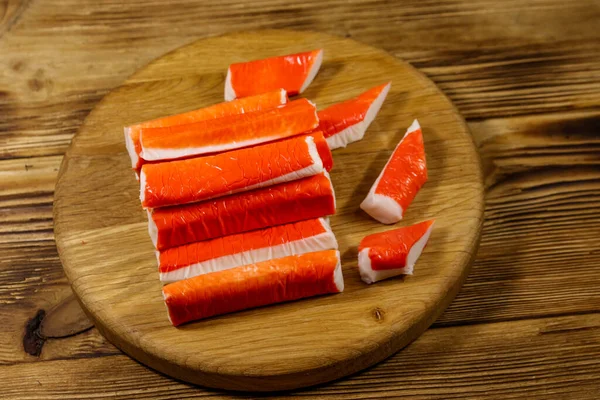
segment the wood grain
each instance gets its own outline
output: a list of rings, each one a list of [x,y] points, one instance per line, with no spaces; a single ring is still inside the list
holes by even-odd
[[[178,378],[211,387],[266,391],[289,389],[325,382],[363,369],[399,350],[432,323],[456,294],[474,257],[482,224],[483,184],[479,161],[466,126],[449,101],[433,85],[412,68],[381,51],[347,39],[321,34],[275,30],[227,35],[196,42],[162,57],[134,75],[121,87],[110,94],[92,111],[68,150],[59,174],[55,198],[55,234],[62,263],[75,293],[99,330],[120,348],[151,367]],[[330,220],[339,242],[345,276],[345,293],[224,316],[174,329],[165,317],[154,252],[147,237],[146,219],[138,204],[139,184],[133,179],[122,137],[122,125],[222,101],[226,66],[241,60],[293,53],[309,48],[324,48],[325,58],[318,76],[304,94],[322,107],[349,98],[382,81],[392,80],[392,88],[382,110],[363,141],[333,154],[335,166],[331,174],[339,210]],[[360,214],[358,207],[413,118],[420,118],[425,134],[429,180],[407,212],[404,225],[428,218],[436,218],[436,228],[419,262],[417,275],[404,281],[396,279],[368,287],[359,280],[356,268],[356,248],[365,234],[390,229]]]
[[[460,294],[439,321],[443,324],[459,324],[466,319],[471,323],[598,310],[600,302],[595,289],[600,282],[589,270],[600,261],[598,244],[594,237],[596,216],[576,214],[566,217],[556,212],[544,215],[542,226],[529,218],[549,206],[561,207],[565,211],[574,210],[584,204],[599,205],[598,178],[589,168],[595,166],[578,156],[598,142],[595,128],[600,112],[573,112],[543,116],[496,119],[470,123],[470,127],[479,146],[487,173],[485,181],[496,189],[487,194],[486,212],[488,217],[499,209],[511,221],[487,224],[475,265]],[[18,335],[26,321],[40,309],[52,307],[43,295],[57,285],[66,285],[54,247],[51,229],[51,192],[38,193],[41,187],[51,187],[54,177],[46,171],[57,169],[61,159],[57,156],[55,166],[25,169],[25,165],[40,165],[35,158],[23,160],[23,168],[16,168],[11,173],[14,181],[27,180],[38,183],[29,185],[29,191],[16,198],[7,194],[10,187],[0,192],[0,227],[5,227],[5,233],[0,236],[0,251],[5,256],[0,262],[2,267],[3,309],[10,306],[22,309],[18,318],[8,318],[0,330]],[[544,147],[544,143],[557,154],[540,170],[535,157],[527,155]],[[579,237],[580,246],[556,247],[545,237],[566,236],[572,233]],[[518,248],[533,255],[525,258],[517,254],[505,254],[503,248]],[[546,295],[560,292],[557,301],[547,302]],[[505,263],[514,266],[500,273],[497,266]],[[541,239],[525,240],[529,233],[542,235]],[[564,166],[564,157],[570,157],[572,167]],[[18,242],[13,238],[12,229],[20,232]],[[548,260],[553,260],[557,268],[548,268]],[[45,221],[44,229],[36,229],[41,220]],[[559,267],[564,264],[572,265],[568,270]],[[538,262],[537,251],[545,255]],[[497,240],[487,240],[489,235],[496,236]],[[513,273],[514,267],[519,265],[519,273]],[[24,296],[29,300],[25,303],[21,302]],[[8,309],[7,316],[16,311]],[[570,285],[563,284],[568,278]],[[17,349],[9,347],[6,352]]]
[[[404,350],[373,368],[350,377],[324,386],[274,396],[271,398],[340,399],[521,399],[525,398],[556,399],[593,399],[600,389],[597,378],[600,365],[600,314],[585,315],[446,328],[428,330],[416,341]],[[254,394],[240,395],[203,389],[179,382],[155,373],[123,355],[116,355],[89,359],[49,361],[3,367],[8,379],[4,380],[3,395],[8,399],[32,398],[49,400],[69,398],[178,399],[194,397],[212,399],[257,398]]]
[[[15,15],[16,10],[23,10],[9,32],[0,37],[0,54],[10,55],[0,60],[0,111],[3,116],[0,126],[0,146],[5,156],[18,157],[47,154],[62,154],[86,115],[101,97],[154,58],[200,37],[233,31],[280,27],[316,30],[339,35],[356,37],[361,41],[381,48],[421,69],[444,90],[467,118],[482,118],[588,108],[599,105],[600,48],[596,23],[600,15],[600,7],[595,0],[579,1],[569,5],[557,0],[506,1],[500,6],[485,0],[465,1],[404,1],[401,7],[390,7],[387,1],[329,1],[326,6],[330,13],[323,13],[322,1],[310,0],[296,6],[280,0],[253,2],[242,7],[238,1],[224,1],[216,5],[181,0],[164,4],[159,2],[129,1],[124,4],[117,1],[66,0],[20,2],[12,0],[8,2],[6,15]]]
[[[326,397],[370,397],[445,398],[442,388],[437,395],[425,391],[432,381],[450,383],[459,378],[462,398],[506,398],[526,389],[526,398],[560,398],[597,399],[598,385],[550,364],[560,349],[551,343],[570,342],[572,332],[550,335],[514,335],[505,348],[503,335],[481,335],[500,321],[546,316],[551,323],[556,315],[589,313],[600,309],[600,275],[592,273],[600,262],[600,249],[596,238],[600,217],[589,210],[600,207],[597,172],[599,163],[592,158],[598,139],[599,101],[596,89],[600,57],[597,23],[600,7],[595,0],[572,2],[541,0],[494,2],[487,0],[459,1],[306,1],[301,4],[273,1],[207,3],[183,0],[166,3],[144,0],[123,2],[0,0],[0,159],[20,159],[24,168],[11,171],[13,182],[26,179],[30,184],[14,195],[0,178],[0,292],[0,375],[6,380],[11,398],[58,398],[88,396],[128,398],[174,398],[202,396],[204,392],[155,374],[123,356],[113,347],[94,329],[72,337],[46,340],[39,358],[24,353],[21,342],[25,324],[41,309],[50,310],[69,290],[57,256],[51,230],[53,177],[46,167],[26,170],[26,166],[56,155],[55,168],[86,115],[105,94],[155,57],[200,37],[231,31],[275,27],[315,30],[350,37],[384,49],[418,67],[443,88],[467,119],[485,165],[487,193],[486,216],[495,213],[495,221],[485,225],[478,258],[461,292],[439,321],[440,326],[469,324],[463,332],[436,325],[412,345],[392,358],[402,362],[382,363],[366,372],[373,378],[364,385],[360,374],[345,381],[351,389],[330,388]],[[487,375],[477,374],[479,363],[440,376],[432,366],[428,372],[411,370],[410,358],[426,359],[430,348],[419,344],[432,333],[440,331],[440,338],[454,338],[462,346],[470,328],[475,330],[468,342],[486,343],[487,350],[460,347],[445,360],[462,365],[465,357],[474,360],[491,353],[488,364],[494,364],[493,355],[511,354],[512,364],[497,366],[502,389],[483,391]],[[545,379],[539,384],[532,374],[523,374],[521,361],[536,359],[547,365]],[[597,354],[584,347],[570,347],[572,364]],[[591,344],[595,330],[579,330],[576,337]],[[545,348],[547,352],[527,358],[520,349]],[[556,245],[557,235],[576,244]],[[501,328],[511,332],[513,325],[500,324]],[[594,365],[587,373],[599,375]],[[512,253],[502,252],[503,248],[519,250]],[[551,149],[552,155],[535,155]],[[528,234],[541,236],[525,241]],[[315,396],[308,390],[302,397]],[[554,211],[543,212],[548,204]],[[113,391],[106,382],[117,385]]]

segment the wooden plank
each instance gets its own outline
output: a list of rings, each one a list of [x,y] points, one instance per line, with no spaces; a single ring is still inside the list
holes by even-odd
[[[598,46],[598,4],[591,0],[570,4],[558,1],[504,2],[408,1],[396,8],[383,1],[354,2],[334,1],[327,3],[306,1],[299,5],[281,1],[264,1],[248,3],[226,2],[217,6],[181,1],[164,6],[161,2],[99,2],[17,1],[0,1],[0,44],[2,73],[0,77],[0,158],[55,156],[61,155],[88,112],[106,92],[152,58],[203,35],[260,27],[290,27],[296,29],[315,29],[358,39],[385,49],[408,60],[431,76],[457,103],[464,114],[473,119],[597,106]],[[488,214],[492,212],[496,221],[486,226],[482,254],[487,254],[485,263],[477,264],[466,287],[440,323],[454,324],[466,317],[472,322],[526,317],[526,312],[542,315],[598,309],[597,296],[578,295],[579,285],[587,295],[598,278],[584,271],[597,266],[599,250],[591,235],[596,234],[597,216],[589,211],[598,204],[597,178],[592,174],[597,167],[594,157],[594,117],[578,127],[585,113],[565,117],[575,125],[565,126],[559,122],[566,114],[557,114],[555,122],[545,119],[550,125],[532,123],[528,140],[539,139],[538,145],[527,145],[527,152],[522,152],[523,131],[515,118],[475,121],[471,126],[482,151],[485,160],[489,161],[488,186],[497,193],[488,195]],[[0,254],[8,256],[0,268],[0,286],[9,283],[0,302],[15,318],[2,318],[2,325],[11,327],[8,332],[0,330],[1,351],[21,352],[20,342],[8,342],[3,338],[22,332],[23,326],[41,308],[49,309],[54,302],[43,299],[44,295],[65,284],[47,226],[53,193],[45,191],[1,196],[0,228],[7,222],[20,224],[18,235],[4,236],[0,241],[11,240],[9,245],[0,246]],[[545,158],[546,128],[559,126],[564,135],[552,149],[553,158]],[[553,234],[570,241],[568,232],[575,227],[584,240],[563,248],[553,245]],[[532,233],[549,239],[519,243],[524,235]],[[586,142],[572,145],[571,130],[577,130]],[[510,249],[519,248],[520,255],[501,255],[504,244]],[[568,275],[559,269],[561,264],[578,267]],[[68,344],[55,356],[64,358],[73,348]],[[29,272],[25,277],[17,277],[12,270],[22,268]],[[546,300],[547,293],[560,290],[553,303]],[[90,356],[98,348],[90,345],[81,356]],[[8,307],[6,301],[24,308],[24,313]],[[503,296],[491,296],[489,290],[502,290]],[[491,139],[485,134],[488,130],[502,136]],[[41,357],[50,355],[48,340]],[[545,205],[553,207],[552,212],[544,214]],[[528,218],[529,210],[535,210],[536,218]],[[545,186],[536,185],[535,179],[544,180]]]
[[[382,399],[386,398],[435,399],[497,398],[510,399],[523,399],[574,398],[582,400],[595,399],[600,389],[597,373],[600,367],[600,314],[585,315],[445,328],[429,330],[410,346],[373,368],[348,378],[328,385],[290,393],[286,397],[314,399]],[[206,390],[175,381],[146,368],[123,355],[114,355],[89,359],[49,361],[0,366],[0,373],[3,377],[3,396],[7,399],[42,399],[47,400],[69,398],[176,399],[196,397],[215,399],[239,398],[233,394]]]
[[[253,2],[242,7],[238,1],[220,2],[218,7],[196,2],[181,1],[167,4],[156,2],[130,2],[58,1],[7,2],[4,20],[11,28],[0,34],[0,53],[9,55],[0,59],[0,112],[3,116],[0,126],[0,157],[26,157],[62,154],[85,116],[103,95],[153,58],[200,37],[233,31],[273,27],[317,30],[344,36],[351,36],[382,48],[420,68],[446,92],[468,119],[593,107],[600,103],[600,40],[595,22],[600,18],[600,8],[594,0],[587,0],[569,4],[554,0],[522,1],[512,0],[498,6],[486,0],[463,2],[407,1],[400,7],[390,7],[386,1],[330,1],[324,14],[322,2],[314,0],[295,5],[279,0]]]
[[[114,354],[118,351],[95,331],[88,331],[64,339],[37,340],[41,354],[37,357],[27,353],[23,343],[28,333],[36,339],[38,331],[28,331],[25,326],[42,310],[52,319],[51,309],[71,296],[71,290],[63,273],[54,242],[52,214],[52,199],[55,182],[62,156],[48,156],[28,158],[0,160],[0,255],[0,305],[0,364],[10,364],[16,362],[87,356],[91,354]],[[59,323],[64,326],[69,324],[81,327],[78,331],[85,331],[91,324],[88,319],[75,311],[75,323],[67,318]]]
[[[116,349],[111,345],[96,330],[85,330],[92,325],[86,317],[72,310],[73,318],[58,315],[64,319],[59,323],[64,326],[69,324],[80,326],[75,333],[82,333],[59,339],[39,340],[41,353],[36,357],[25,351],[23,342],[27,334],[34,335],[39,333],[38,326],[26,330],[26,325],[42,310],[51,318],[53,307],[64,302],[72,293],[61,267],[53,240],[25,240],[20,243],[0,244],[0,281],[0,364],[11,364],[17,362],[26,362],[119,353]]]
[[[47,157],[40,157],[25,159],[14,159],[0,160],[0,208],[5,208],[17,206],[46,205],[51,203],[52,196],[62,156],[51,156]]]
[[[596,108],[591,110],[524,117],[490,119],[470,122],[469,126],[479,149],[486,173],[486,186],[493,189],[495,185],[511,177],[522,176],[530,172],[551,176],[553,171],[559,173],[561,169],[576,167],[589,167],[600,163],[600,109]],[[502,193],[494,195],[489,201],[496,205],[503,201]]]
[[[555,115],[488,120],[469,123],[480,152],[486,172],[486,209],[484,231],[476,262],[460,294],[436,324],[442,325],[593,311],[600,308],[600,292],[596,289],[600,283],[593,271],[600,261],[600,245],[597,239],[600,235],[600,156],[598,152],[600,111],[587,112],[561,113]]]

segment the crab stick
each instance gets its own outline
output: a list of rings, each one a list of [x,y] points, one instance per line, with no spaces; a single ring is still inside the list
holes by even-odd
[[[179,114],[156,119],[132,125],[124,128],[125,134],[125,141],[128,152],[131,159],[133,169],[138,170],[144,162],[141,156],[141,150],[140,131],[144,128],[156,128],[174,126],[194,123],[199,121],[212,120],[229,116],[262,110],[274,108],[280,105],[287,103],[287,95],[284,89],[280,89],[270,92],[261,94],[229,102],[220,103],[215,105]]]
[[[364,136],[366,130],[373,121],[378,113],[390,89],[391,83],[387,83],[370,89],[355,98],[339,103],[333,105],[318,112],[319,122],[318,130],[322,131],[331,149],[345,147],[350,143],[361,140]]]
[[[292,255],[338,248],[337,242],[327,219],[318,218],[246,232],[172,248],[157,253],[159,264],[160,280],[164,282],[172,282],[193,277],[199,275],[223,270],[240,266]]]
[[[330,293],[338,293],[343,291],[344,285],[339,253],[337,250],[325,250],[280,258],[202,275],[168,284],[163,287],[163,294],[170,322],[175,326],[191,321],[241,310],[308,297]]]
[[[323,57],[323,50],[315,50],[306,52],[274,57],[241,63],[236,63],[229,66],[226,78],[224,96],[226,101],[261,93],[279,88],[285,89],[290,96],[301,93],[308,87],[315,77],[321,65]]]
[[[403,213],[408,207],[422,186],[428,178],[422,132],[419,123],[415,120],[395,149],[387,163],[360,206],[366,212],[381,223],[388,224],[395,223],[402,219]]]
[[[154,128],[141,128],[140,137],[142,150],[141,157],[148,161],[163,161],[221,152],[242,148],[286,138],[311,130],[318,126],[318,119],[315,105],[306,99],[300,99],[277,107],[266,110],[234,115],[216,119],[201,121],[191,124]]]
[[[215,155],[155,164],[143,164],[140,176],[140,200],[144,208],[152,208],[197,202],[231,194],[291,181],[323,172],[324,167],[313,136],[306,135],[250,148],[241,149]]]
[[[317,175],[293,181],[197,203],[180,206],[166,207],[148,210],[149,224],[149,233],[156,248],[161,250],[186,244],[287,223],[333,215],[336,209],[335,196],[332,184],[327,173],[323,172]]]
[[[369,284],[398,275],[407,274],[413,274],[414,266],[427,243],[433,227],[434,221],[430,220],[414,225],[366,236],[359,244],[358,263],[361,279]]]

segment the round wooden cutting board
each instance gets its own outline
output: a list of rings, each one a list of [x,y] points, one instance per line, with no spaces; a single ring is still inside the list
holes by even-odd
[[[459,290],[475,254],[482,226],[483,190],[479,158],[463,118],[437,87],[411,66],[378,49],[351,40],[318,33],[271,30],[227,35],[200,40],[166,55],[151,63],[106,97],[90,113],[65,156],[57,182],[54,207],[56,241],[64,269],[81,304],[101,332],[119,348],[141,362],[161,372],[186,381],[217,388],[265,391],[289,389],[322,383],[351,374],[383,360],[416,338],[441,314]],[[146,214],[139,203],[139,185],[130,167],[123,137],[123,127],[133,123],[223,102],[224,78],[230,63],[315,49],[324,48],[324,61],[319,73],[303,96],[313,100],[321,108],[352,97],[373,86],[392,80],[392,87],[383,107],[362,141],[334,151],[334,168],[331,174],[336,192],[338,211],[330,220],[339,242],[346,288],[343,293],[254,309],[192,323],[176,328],[170,325],[163,302],[154,249],[148,235]],[[392,151],[415,117],[423,127],[429,174],[429,179],[396,228],[434,217],[436,224],[428,245],[416,265],[415,275],[367,285],[360,280],[357,268],[357,245],[365,235],[394,228],[379,224],[358,208]]]

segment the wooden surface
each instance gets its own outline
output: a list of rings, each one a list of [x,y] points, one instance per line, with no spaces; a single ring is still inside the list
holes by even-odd
[[[483,183],[480,161],[466,124],[449,101],[434,85],[411,66],[378,49],[347,39],[320,33],[279,30],[262,30],[203,39],[165,55],[142,69],[104,98],[89,114],[65,155],[56,185],[54,203],[54,232],[63,267],[76,295],[99,331],[119,348],[154,369],[183,380],[215,388],[261,391],[287,390],[326,382],[357,372],[391,355],[419,335],[442,313],[458,291],[475,256],[483,220]],[[139,184],[132,173],[123,138],[123,126],[222,102],[226,68],[233,62],[300,52],[314,48],[324,48],[324,61],[316,78],[303,95],[323,107],[351,98],[368,89],[391,79],[393,85],[379,114],[362,141],[335,151],[331,177],[336,193],[337,213],[329,219],[340,246],[345,284],[344,293],[227,315],[175,328],[168,321],[159,282],[155,254],[147,232],[147,218],[139,203]],[[390,230],[358,209],[396,145],[416,116],[423,127],[429,179],[405,214],[400,226],[434,218],[437,223],[412,277],[367,285],[359,279],[356,249],[364,235]]]
[[[465,115],[483,161],[486,186],[486,210],[482,241],[473,268],[458,296],[436,323],[411,345],[377,366],[334,383],[291,393],[295,397],[326,399],[436,398],[597,399],[600,391],[600,275],[596,272],[600,261],[600,157],[600,43],[597,25],[600,13],[598,1],[565,2],[549,0],[509,1],[307,1],[295,4],[286,1],[234,2],[163,2],[23,1],[0,1],[0,150],[0,374],[5,398],[61,399],[78,397],[119,398],[231,398],[230,394],[202,389],[167,378],[135,362],[107,342],[79,312],[56,314],[55,306],[74,302],[53,242],[52,202],[53,190],[63,153],[87,114],[105,94],[155,57],[204,36],[239,30],[285,27],[349,36],[407,60],[438,84]],[[40,332],[40,320],[65,326],[61,338],[47,338]]]

